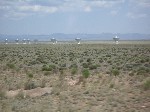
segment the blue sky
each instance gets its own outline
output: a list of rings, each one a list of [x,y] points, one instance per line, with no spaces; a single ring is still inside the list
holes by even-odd
[[[0,0],[0,34],[41,34],[64,33],[100,33],[104,32],[115,33],[141,33],[150,34],[150,0]]]

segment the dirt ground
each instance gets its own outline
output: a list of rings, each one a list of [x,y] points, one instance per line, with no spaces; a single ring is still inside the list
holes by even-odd
[[[27,45],[0,45],[0,112],[149,112],[150,110],[150,44],[120,44],[116,45],[112,44],[100,44],[90,44],[76,45],[72,44],[58,45]],[[88,72],[83,72],[85,70]]]

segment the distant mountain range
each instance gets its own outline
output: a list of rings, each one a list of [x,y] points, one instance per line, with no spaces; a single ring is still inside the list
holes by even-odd
[[[34,40],[36,39],[40,41],[49,41],[52,39],[50,38],[55,38],[59,41],[74,41],[74,39],[78,37],[79,38],[81,38],[81,40],[112,40],[113,38],[113,37],[117,36],[121,39],[119,40],[150,40],[150,34],[146,34],[132,33],[123,34],[119,33],[117,34],[109,33],[93,34],[80,34],[82,33],[76,34],[71,34],[57,33],[53,33],[55,34],[45,35],[10,35],[0,34],[0,40],[1,42],[5,40],[7,37],[8,41],[13,41],[18,38],[20,40],[27,39]]]

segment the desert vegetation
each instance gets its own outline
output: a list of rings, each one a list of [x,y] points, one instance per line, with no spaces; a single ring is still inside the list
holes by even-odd
[[[149,112],[150,108],[150,44],[121,44],[117,45],[111,44],[97,44],[87,43],[79,45],[71,43],[66,44],[58,44],[54,45],[50,44],[34,44],[26,45],[0,44],[0,112],[28,112],[26,111],[35,112],[103,112]],[[7,93],[13,93],[11,98],[8,97]],[[17,91],[17,95],[13,95],[15,91]],[[42,90],[46,92],[48,87],[48,92],[43,93]],[[38,95],[33,95],[36,91]]]

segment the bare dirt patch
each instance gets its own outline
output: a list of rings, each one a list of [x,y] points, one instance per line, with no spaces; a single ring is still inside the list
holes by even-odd
[[[28,97],[26,96],[32,97],[36,97],[48,94],[52,93],[51,92],[51,90],[52,88],[47,87],[43,88],[39,87],[34,89],[28,90],[24,90],[20,89],[16,90],[12,91],[14,90],[8,91],[6,93],[6,97],[11,98],[15,97],[19,94],[23,94],[24,98]]]

